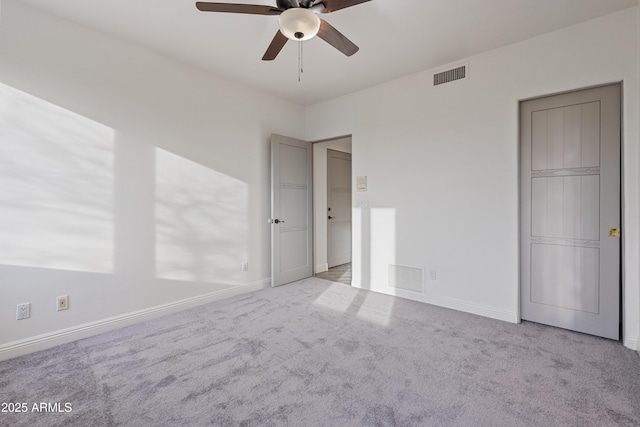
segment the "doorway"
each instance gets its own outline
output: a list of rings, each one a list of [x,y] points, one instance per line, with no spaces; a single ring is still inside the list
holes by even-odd
[[[621,123],[620,83],[525,101],[520,104],[521,236],[521,315],[523,319],[617,340],[620,339],[621,271]]]
[[[352,215],[351,154],[330,149],[327,152],[327,202],[327,257],[329,269],[351,263],[352,259]]]
[[[314,272],[318,277],[325,278],[351,284],[351,235],[350,218],[352,202],[351,197],[352,176],[350,171],[330,172],[331,157],[346,158],[351,157],[351,136],[347,136],[313,143],[314,167]],[[339,204],[336,208],[330,204],[332,185],[339,195]],[[344,222],[336,228],[330,221],[345,219],[346,215],[349,222]],[[331,248],[332,242],[331,230],[337,232],[338,242],[333,239],[335,245]],[[339,175],[338,180],[334,180],[334,185],[330,184],[335,176]],[[345,160],[339,160],[340,164]]]
[[[271,139],[271,214],[268,220],[271,227],[271,286],[278,286],[329,271],[327,245],[328,198],[327,193],[327,153],[329,149],[347,153],[351,153],[351,136],[343,137],[313,143],[280,135],[272,134]],[[350,196],[348,209],[350,214],[351,201]],[[347,276],[343,271],[343,282]],[[349,183],[352,180],[348,172]],[[349,285],[351,274],[348,274]]]

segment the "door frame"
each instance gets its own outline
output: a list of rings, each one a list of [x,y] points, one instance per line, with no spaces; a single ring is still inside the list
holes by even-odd
[[[314,204],[313,209],[314,213],[313,232],[314,240],[313,244],[314,248],[313,254],[314,258],[314,275],[328,270],[327,248],[328,230],[326,225],[327,209],[327,166],[326,149],[332,149],[337,151],[350,152],[353,160],[352,143],[352,135],[345,135],[314,141],[312,141],[314,158],[313,162],[314,166],[313,192]],[[316,150],[325,150],[325,156],[320,155]],[[352,230],[352,254],[353,252],[353,228]],[[351,183],[353,188],[353,167]],[[345,147],[349,147],[349,151],[345,151]],[[352,192],[352,207],[353,205],[353,190]],[[324,170],[324,173],[317,173]]]
[[[624,81],[613,81],[584,87],[580,87],[558,92],[543,94],[518,100],[516,110],[518,123],[516,136],[517,146],[516,150],[518,198],[518,236],[517,240],[518,250],[518,276],[516,297],[517,301],[517,311],[516,315],[518,324],[522,322],[521,278],[522,266],[521,262],[522,246],[521,224],[522,220],[521,204],[521,174],[522,170],[521,157],[521,136],[522,124],[520,120],[520,115],[522,103],[529,101],[547,97],[566,94],[574,92],[619,84],[620,88],[620,221],[622,232],[619,241],[619,330],[619,342],[624,345],[624,332],[626,315],[625,306],[626,297],[625,292],[626,275],[625,266],[626,227],[625,208],[625,151],[624,128]]]

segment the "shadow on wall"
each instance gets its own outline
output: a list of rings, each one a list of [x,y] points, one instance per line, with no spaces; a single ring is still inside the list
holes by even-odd
[[[247,253],[246,243],[248,239],[248,184],[161,149],[156,149],[156,204],[155,208],[156,216],[156,277],[165,279],[206,282],[219,282],[221,277],[231,277],[238,271],[242,259],[246,259]]]
[[[113,273],[113,181],[114,133],[113,129],[8,86],[0,83],[0,225],[0,264],[103,273]]]
[[[156,253],[138,256],[155,258],[155,274],[156,278],[193,282],[222,282],[239,273],[241,260],[246,259],[248,250],[248,184],[185,158],[158,148],[144,155],[155,155],[155,176],[147,177],[156,185],[145,189],[155,198],[128,199],[126,209],[114,210],[119,195],[115,187],[114,165],[120,156],[136,156],[137,151],[125,146],[115,151],[114,129],[6,85],[0,83],[0,228],[0,265],[44,268],[92,273],[113,274],[119,271],[115,263],[125,262],[135,270],[138,259],[115,258],[116,245],[114,236],[117,224],[138,224],[141,217],[155,216],[155,239],[140,247]],[[153,169],[137,168],[135,162],[120,179],[146,182],[140,174],[154,174]]]

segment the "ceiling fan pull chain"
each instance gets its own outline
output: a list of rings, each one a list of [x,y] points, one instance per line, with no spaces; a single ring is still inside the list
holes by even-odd
[[[301,80],[302,62],[302,51],[301,53],[302,46],[302,42],[300,39],[298,42],[298,82],[302,81]]]

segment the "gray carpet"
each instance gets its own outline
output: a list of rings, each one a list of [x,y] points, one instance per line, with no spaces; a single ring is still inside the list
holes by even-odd
[[[71,413],[0,413],[1,426],[114,426],[208,426],[599,426],[640,424],[640,359],[636,353],[612,341],[530,323],[516,325],[364,291],[314,278],[297,283],[247,294],[0,363],[0,402],[48,402],[71,403]]]

